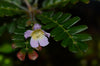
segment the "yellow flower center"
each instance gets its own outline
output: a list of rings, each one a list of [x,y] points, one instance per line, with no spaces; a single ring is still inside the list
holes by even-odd
[[[43,37],[44,33],[41,29],[37,29],[39,30],[34,30],[31,34],[32,38],[35,39],[41,39]]]

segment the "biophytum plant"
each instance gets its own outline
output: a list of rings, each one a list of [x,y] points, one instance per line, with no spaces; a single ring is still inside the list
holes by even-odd
[[[81,19],[78,16],[74,17],[69,13],[65,13],[54,10],[57,8],[62,8],[68,5],[69,4],[77,4],[75,3],[80,2],[89,3],[89,0],[42,0],[44,1],[38,0],[0,0],[0,17],[12,17],[12,22],[8,23],[4,22],[2,26],[0,28],[0,35],[2,35],[6,28],[7,30],[8,28],[8,32],[12,35],[12,42],[13,40],[12,48],[16,49],[20,49],[21,50],[17,53],[17,57],[22,61],[24,61],[26,53],[27,54],[28,54],[29,59],[32,60],[36,60],[38,58],[38,54],[37,52],[42,50],[42,48],[47,46],[51,43],[50,42],[48,39],[48,38],[51,39],[52,36],[55,41],[59,41],[61,42],[61,46],[65,48],[67,47],[69,50],[70,51],[75,53],[79,52],[83,53],[86,52],[87,48],[88,48],[88,44],[84,44],[86,43],[83,41],[87,41],[92,39],[90,35],[85,33],[79,33],[89,28],[85,25],[83,25],[73,26]],[[19,15],[18,17],[16,16]],[[47,32],[48,31],[50,32]]]

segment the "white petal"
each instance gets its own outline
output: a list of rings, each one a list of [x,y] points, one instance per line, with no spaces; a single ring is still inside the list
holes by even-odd
[[[38,41],[33,39],[34,38],[31,38],[30,43],[31,47],[35,48],[39,47]]]
[[[30,30],[27,30],[24,34],[24,36],[26,39],[32,35],[30,34],[34,31]]]
[[[48,39],[47,37],[43,36],[43,38],[39,39],[39,42],[40,46],[44,47],[48,45],[49,44]]]
[[[45,33],[45,37],[46,35],[49,39],[50,36],[50,33],[47,32],[43,30],[43,32]]]

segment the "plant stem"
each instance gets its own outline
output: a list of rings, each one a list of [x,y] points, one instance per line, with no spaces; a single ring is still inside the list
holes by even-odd
[[[26,4],[30,12],[32,11],[32,7],[31,6],[27,0],[24,0],[24,1]]]
[[[30,18],[31,18],[31,22],[32,20],[34,24],[35,20],[34,13],[32,7],[28,1],[26,0],[23,1],[26,3],[26,4],[29,10],[28,10]]]

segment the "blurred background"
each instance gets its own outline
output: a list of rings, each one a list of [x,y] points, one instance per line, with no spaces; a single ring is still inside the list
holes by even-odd
[[[67,7],[67,6],[61,9],[57,8],[56,11],[61,11],[66,13],[70,13],[74,16],[79,16],[81,18],[80,22],[79,22],[75,25],[84,24],[88,26],[88,30],[86,32],[90,34],[93,38],[93,40],[92,41],[88,41],[87,43],[89,46],[88,51],[83,55],[79,54],[81,53],[74,54],[76,53],[68,52],[70,51],[66,48],[61,47],[60,42],[55,42],[52,37],[51,39],[50,37],[50,43],[47,47],[43,48],[41,52],[39,52],[39,56],[37,60],[33,61],[29,60],[27,56],[26,57],[25,61],[23,61],[23,62],[19,60],[16,56],[16,55],[18,51],[17,49],[16,51],[11,48],[11,43],[13,42],[9,39],[11,39],[11,35],[6,31],[5,32],[0,38],[0,66],[23,66],[21,65],[26,66],[59,66],[57,65],[62,66],[100,66],[100,1],[95,0],[91,0],[89,4],[85,4],[80,2],[74,5],[69,5],[69,7]],[[12,17],[3,17],[5,18],[0,18],[0,25],[2,25],[2,22],[9,22],[7,23],[11,22]],[[19,16],[14,16],[17,17]],[[2,32],[1,30],[0,32]]]

